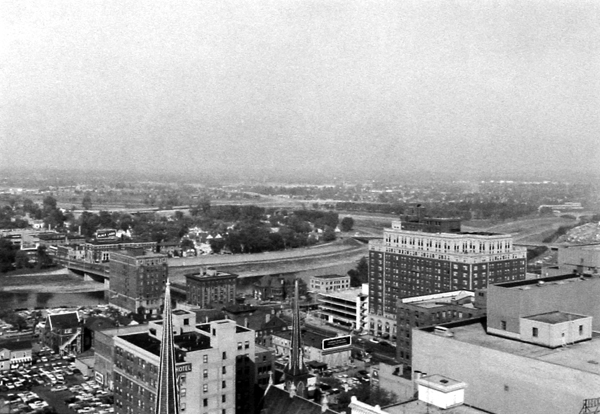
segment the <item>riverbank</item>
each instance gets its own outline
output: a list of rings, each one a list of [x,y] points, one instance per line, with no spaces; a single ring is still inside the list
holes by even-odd
[[[100,291],[104,289],[104,284],[93,281],[84,281],[81,277],[71,274],[66,267],[41,274],[37,273],[16,275],[4,275],[0,276],[0,292],[33,292],[56,293],[79,293]]]

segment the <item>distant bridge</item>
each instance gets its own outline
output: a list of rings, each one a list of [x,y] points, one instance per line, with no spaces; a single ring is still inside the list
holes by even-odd
[[[110,270],[109,265],[89,263],[77,260],[72,260],[54,257],[54,262],[63,266],[75,273],[81,275],[84,279],[97,281],[98,282],[104,282],[106,288],[108,288],[110,277]],[[184,284],[172,283],[171,287],[171,291],[176,294],[183,295],[185,298],[186,292],[186,287]]]
[[[84,279],[87,278],[106,283],[110,278],[110,270],[108,265],[84,262],[79,260],[72,260],[64,258],[54,257],[53,258],[54,263],[61,265],[74,272],[83,275]]]

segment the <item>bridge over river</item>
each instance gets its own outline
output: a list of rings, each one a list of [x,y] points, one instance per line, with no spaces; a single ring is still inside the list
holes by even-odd
[[[287,277],[299,277],[308,282],[307,275],[328,274],[344,274],[350,269],[355,267],[358,260],[362,257],[367,255],[367,243],[353,239],[348,239],[325,245],[314,246],[309,248],[299,248],[282,251],[253,254],[223,255],[210,255],[182,258],[170,258],[168,262],[169,266],[169,276],[174,285],[174,290],[183,289],[185,285],[185,274],[199,272],[201,267],[213,266],[222,271],[238,274],[240,287],[245,286],[241,291],[247,290],[249,285],[261,277],[267,275],[281,275]],[[62,258],[54,258],[55,263],[59,264],[87,280],[93,280],[104,283],[108,288],[110,277],[110,269],[108,263],[90,263]]]

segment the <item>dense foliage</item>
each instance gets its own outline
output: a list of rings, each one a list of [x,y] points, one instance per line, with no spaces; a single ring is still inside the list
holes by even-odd
[[[33,257],[29,256],[25,251],[19,249],[19,247],[12,244],[11,240],[4,238],[0,238],[0,273],[5,273],[15,269],[26,269],[30,268],[43,269],[50,267],[53,263],[51,258],[46,251],[46,247],[42,245],[37,247]]]
[[[222,238],[213,238],[210,242],[213,251],[217,253],[225,249],[233,253],[255,253],[307,246],[317,243],[322,230],[322,241],[330,241],[336,238],[334,230],[338,223],[338,214],[333,212],[305,210],[291,211],[268,210],[253,205],[243,206],[212,206],[204,199],[186,215],[181,211],[176,211],[170,218],[156,213],[148,213],[132,215],[126,213],[102,211],[98,213],[84,212],[71,224],[71,230],[75,231],[80,228],[83,235],[91,238],[99,228],[110,228],[130,230],[133,236],[139,239],[160,242],[184,242],[190,247],[191,240],[183,238],[191,228],[199,228],[213,236],[220,235]]]
[[[362,257],[359,261],[355,269],[352,269],[347,272],[351,279],[350,280],[351,287],[360,287],[364,283],[368,283],[368,262],[366,257]]]

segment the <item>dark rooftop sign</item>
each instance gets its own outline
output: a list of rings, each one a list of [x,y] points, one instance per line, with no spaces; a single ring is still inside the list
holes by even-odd
[[[349,335],[345,336],[335,337],[333,338],[323,339],[322,344],[322,348],[323,350],[336,348],[341,347],[343,347],[351,345],[351,337],[352,336]]]

